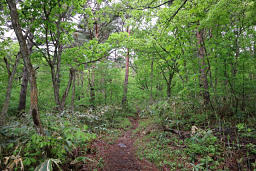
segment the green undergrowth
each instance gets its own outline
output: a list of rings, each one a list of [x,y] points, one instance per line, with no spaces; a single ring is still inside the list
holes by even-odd
[[[1,165],[0,163],[2,169],[29,170],[34,170],[36,166],[50,159],[53,161],[60,161],[58,162],[52,162],[53,165],[59,164],[60,165],[70,163],[72,163],[72,160],[80,155],[86,154],[86,153],[91,142],[97,137],[95,133],[92,132],[88,125],[81,121],[79,117],[67,111],[65,111],[59,114],[45,113],[47,114],[41,114],[41,119],[44,129],[45,136],[42,136],[37,134],[33,126],[33,122],[31,116],[27,114],[20,119],[10,123],[0,129],[1,137],[0,145]],[[79,154],[74,154],[73,151],[79,148]]]
[[[33,126],[33,122],[30,115],[26,114],[18,119],[18,118],[13,117],[8,124],[0,129],[0,163],[1,169],[28,170],[33,170],[38,166],[44,166],[44,164],[51,163],[51,167],[69,167],[69,169],[79,169],[78,165],[92,163],[92,165],[96,166],[101,162],[94,159],[87,158],[82,161],[79,160],[88,154],[86,153],[92,153],[91,144],[94,140],[103,137],[108,143],[112,143],[121,135],[123,131],[129,129],[132,125],[128,117],[134,116],[131,112],[122,110],[122,108],[117,106],[99,106],[93,109],[89,108],[74,112],[66,110],[60,113],[42,113],[40,117],[44,128],[45,136],[38,135]]]
[[[139,126],[133,133],[138,134],[140,138],[137,139],[135,143],[138,148],[137,154],[140,159],[144,158],[151,162],[155,163],[157,167],[167,167],[170,169],[174,169],[184,168],[185,166],[186,156],[183,150],[178,148],[174,146],[169,145],[173,143],[180,147],[180,143],[177,137],[169,132],[164,132],[158,127],[156,122],[155,122],[154,118],[149,118],[140,121]],[[180,163],[181,158],[184,162]]]
[[[255,127],[245,122],[241,123],[237,122],[229,122],[225,119],[221,120],[217,118],[213,118],[214,114],[206,111],[201,111],[194,106],[193,107],[183,101],[179,102],[176,98],[175,104],[173,101],[161,101],[148,107],[140,113],[140,118],[141,117],[138,128],[133,133],[138,137],[136,144],[139,158],[143,159],[144,158],[154,163],[160,168],[167,168],[170,170],[232,170],[237,169],[248,170],[252,170],[256,168],[255,155],[256,146],[255,141]]]

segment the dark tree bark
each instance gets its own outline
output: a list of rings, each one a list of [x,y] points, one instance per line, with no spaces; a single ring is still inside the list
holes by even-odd
[[[25,111],[26,105],[26,99],[27,93],[28,81],[29,77],[28,76],[28,71],[24,65],[23,69],[23,73],[21,85],[20,95],[18,108],[18,112],[20,113]]]
[[[44,134],[43,128],[41,123],[39,114],[38,105],[38,94],[36,80],[36,71],[33,67],[29,57],[29,51],[27,43],[25,38],[22,33],[22,29],[20,25],[19,17],[18,12],[16,6],[16,4],[14,0],[6,0],[7,3],[10,11],[11,21],[20,46],[20,51],[24,61],[25,66],[28,70],[30,75],[30,85],[31,89],[30,98],[31,102],[30,107],[30,112],[33,118],[33,121],[36,129],[39,134]]]
[[[5,58],[4,58],[8,72],[8,82],[6,91],[6,95],[4,103],[2,109],[1,113],[0,126],[3,126],[5,124],[6,118],[6,114],[7,114],[10,101],[11,94],[13,82],[16,72],[17,66],[18,66],[21,55],[19,53],[16,57],[16,59],[12,69],[12,70],[11,72],[10,66],[7,59]]]
[[[167,97],[170,98],[171,96],[171,87],[172,89],[171,85],[172,87],[172,82],[174,74],[174,72],[170,72],[172,73],[169,73],[169,78],[166,83],[167,83]]]
[[[204,100],[204,105],[207,106],[210,102],[209,86],[208,85],[207,73],[206,69],[207,65],[206,66],[205,59],[206,53],[204,43],[203,37],[204,31],[202,30],[198,30],[196,34],[198,46],[198,54],[200,70],[200,77],[199,82],[201,90],[202,88],[201,94]]]

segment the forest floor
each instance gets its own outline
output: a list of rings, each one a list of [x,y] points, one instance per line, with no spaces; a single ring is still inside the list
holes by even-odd
[[[116,137],[117,138],[109,137],[110,139],[106,140],[106,137],[104,137],[100,138],[93,142],[92,147],[96,151],[93,156],[90,157],[101,159],[103,162],[101,166],[98,165],[97,169],[103,171],[158,171],[157,167],[153,164],[150,162],[146,160],[141,160],[137,157],[136,153],[137,151],[135,143],[138,137],[139,136],[133,133],[135,129],[139,127],[139,122],[138,118],[133,117],[129,117],[130,123],[131,121],[131,126],[127,129],[126,130],[122,130],[120,136]],[[84,165],[80,170],[89,170],[95,167],[95,166],[89,167]]]
[[[213,170],[254,170],[256,165],[255,154],[255,138],[254,129],[240,124],[227,128],[223,126],[220,129],[217,124],[213,124],[205,125],[205,119],[201,118],[206,115],[195,115],[189,119],[184,116],[185,119],[180,121],[179,118],[172,118],[170,125],[164,121],[158,115],[144,116],[143,113],[139,114],[131,112],[123,114],[122,113],[110,115],[104,120],[104,124],[97,124],[97,135],[96,139],[89,143],[85,149],[85,153],[81,153],[82,148],[77,150],[80,155],[84,160],[70,165],[73,170],[90,171],[134,171],[139,170],[143,171],[174,170],[204,170],[208,169]],[[176,121],[182,122],[182,125],[171,125]],[[192,129],[193,127],[197,128],[194,134]]]

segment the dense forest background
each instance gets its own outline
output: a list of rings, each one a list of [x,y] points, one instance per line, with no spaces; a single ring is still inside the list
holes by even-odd
[[[128,118],[136,118],[141,125],[133,133],[142,137],[137,139],[138,156],[153,163],[159,168],[193,170],[252,170],[256,168],[255,156],[256,152],[255,122],[256,100],[256,2],[252,0],[124,0],[117,1],[107,0],[0,0],[0,84],[1,94],[0,105],[1,109],[0,132],[0,169],[14,168],[24,170],[40,169],[50,162],[53,169],[71,168],[81,171],[81,166],[87,162],[88,169],[104,167],[99,158],[88,159],[94,141],[100,136],[118,137],[122,131],[129,128],[132,124]]]

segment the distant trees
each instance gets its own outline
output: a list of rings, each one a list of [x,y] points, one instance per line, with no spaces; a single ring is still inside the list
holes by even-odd
[[[6,69],[5,82],[7,88],[6,101],[2,100],[2,117],[6,116],[12,91],[11,86],[15,79],[14,74],[17,67],[19,75],[22,75],[19,90],[18,111],[25,111],[26,91],[30,85],[31,104],[30,113],[35,115],[35,121],[40,131],[39,113],[38,106],[43,105],[39,103],[37,88],[39,84],[40,96],[47,100],[45,110],[55,107],[58,112],[64,111],[69,103],[73,112],[76,106],[94,107],[99,104],[119,104],[126,108],[129,103],[137,100],[150,101],[178,96],[198,104],[204,109],[211,109],[221,113],[232,114],[243,112],[253,111],[256,106],[250,102],[255,100],[255,32],[255,2],[251,0],[210,0],[188,1],[184,0],[166,1],[122,1],[118,2],[100,1],[81,1],[77,0],[51,1],[28,0],[16,2],[12,0],[6,0],[1,7],[1,14],[4,10],[7,15],[0,16],[0,21],[11,19],[12,27],[15,31],[20,47],[20,63],[24,63],[23,71],[19,68],[18,59],[15,63],[15,57],[18,52],[13,53],[10,59],[3,61],[1,67]],[[46,79],[37,84],[36,78],[37,72],[39,80]],[[52,86],[46,84],[50,81]]]

